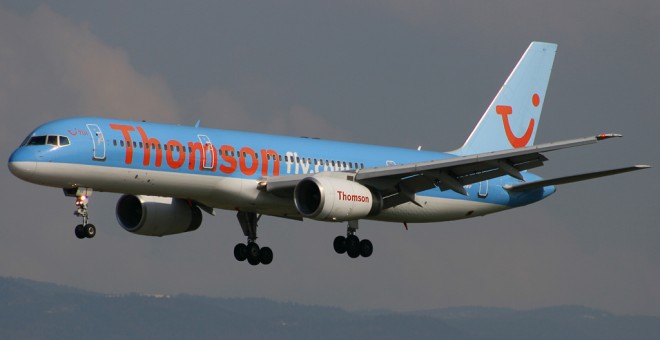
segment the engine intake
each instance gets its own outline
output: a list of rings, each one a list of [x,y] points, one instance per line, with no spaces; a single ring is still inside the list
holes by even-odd
[[[118,221],[122,228],[132,233],[149,236],[162,236],[194,231],[200,227],[202,220],[202,215],[200,209],[194,205],[190,205],[186,200],[164,197],[123,195],[118,201],[116,207],[116,216]]]
[[[298,183],[294,191],[294,203],[299,213],[304,217],[319,220],[342,221],[354,220],[377,214],[382,210],[382,199],[379,194],[358,183],[341,178],[318,176],[314,176],[305,178]]]

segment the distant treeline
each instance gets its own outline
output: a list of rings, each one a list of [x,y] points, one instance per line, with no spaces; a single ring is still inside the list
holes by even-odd
[[[408,313],[384,312],[350,312],[338,308],[282,303],[261,299],[228,299],[181,295],[177,296],[148,296],[137,294],[110,296],[52,284],[12,278],[0,278],[0,339],[51,339],[55,338],[78,339],[124,339],[128,338],[157,339],[365,339],[459,339],[479,340],[554,339],[599,339],[660,339],[660,317],[648,316],[621,316],[581,306],[563,306],[521,311],[503,308],[471,307],[450,308]]]

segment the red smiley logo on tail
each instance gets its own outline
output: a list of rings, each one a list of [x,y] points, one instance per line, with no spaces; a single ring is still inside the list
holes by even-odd
[[[502,116],[504,129],[507,137],[511,145],[515,148],[520,148],[526,146],[530,140],[534,129],[535,124],[535,120],[532,118],[530,121],[526,131],[522,137],[518,137],[513,133],[509,122],[508,115],[512,114],[513,110],[511,106],[505,105],[497,105],[496,108],[496,113]],[[534,94],[532,97],[532,104],[537,108],[540,103],[540,98],[538,94]]]

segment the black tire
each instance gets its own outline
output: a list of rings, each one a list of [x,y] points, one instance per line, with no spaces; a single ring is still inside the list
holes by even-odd
[[[260,249],[259,254],[259,260],[261,264],[267,265],[271,263],[273,259],[273,254],[272,250],[268,247],[264,247]]]
[[[349,249],[348,248],[347,253],[350,258],[356,258],[360,256],[360,252],[359,248],[354,248],[356,249]]]
[[[259,258],[254,258],[248,257],[247,259],[248,263],[254,266],[258,265],[260,262]]]
[[[359,243],[360,241],[358,237],[354,235],[350,235],[346,237],[346,242],[347,252],[357,250],[359,254]]]
[[[83,227],[83,232],[85,237],[89,238],[93,238],[96,234],[96,229],[94,225],[92,224],[88,224]]]
[[[83,239],[86,237],[83,228],[84,230],[84,228],[82,224],[80,224],[76,226],[74,230],[75,234],[78,239]]]
[[[366,239],[364,239],[359,242],[360,255],[365,258],[371,256],[373,252],[373,247],[372,242]]]
[[[257,262],[258,264],[259,256],[259,251],[260,251],[259,247],[256,243],[252,242],[247,244],[247,256],[248,262],[250,259],[258,261]]]
[[[236,260],[241,262],[246,260],[248,251],[246,245],[242,243],[238,243],[234,248],[234,255]]]
[[[347,241],[346,237],[340,235],[335,238],[333,242],[333,246],[336,253],[341,254],[345,253],[347,250]]]

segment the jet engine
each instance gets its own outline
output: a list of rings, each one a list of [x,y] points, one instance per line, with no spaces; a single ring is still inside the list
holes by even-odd
[[[355,220],[377,214],[382,210],[382,199],[379,194],[360,184],[343,178],[320,176],[313,176],[301,180],[296,186],[294,192],[294,200],[296,208],[302,216],[316,220],[343,221]]]
[[[132,233],[149,236],[163,236],[187,232],[196,230],[201,224],[202,220],[202,215],[200,210],[197,206],[190,204],[188,200],[166,197],[123,195],[118,201],[116,207],[116,216],[118,221],[122,228]]]

